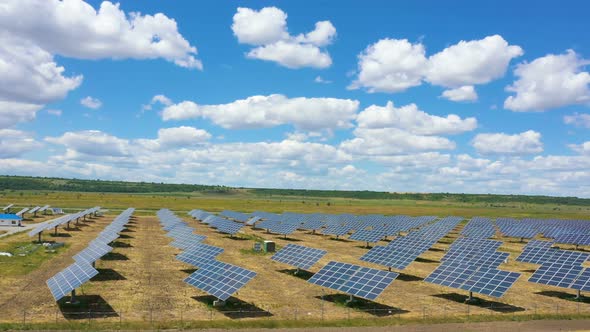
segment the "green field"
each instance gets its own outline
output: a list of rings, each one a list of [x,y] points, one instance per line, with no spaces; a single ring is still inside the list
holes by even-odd
[[[6,190],[0,192],[0,205],[13,203],[17,206],[31,206],[48,204],[52,206],[70,209],[81,209],[97,205],[114,210],[122,210],[130,206],[136,207],[138,215],[151,214],[163,207],[176,211],[183,212],[195,209],[201,209],[213,212],[221,211],[226,209],[244,212],[260,210],[269,212],[334,213],[369,214],[377,213],[390,215],[403,214],[415,216],[422,215],[430,215],[445,216],[450,215],[467,217],[478,216],[496,217],[590,219],[590,206],[583,205],[545,204],[526,203],[517,201],[511,202],[469,202],[398,199],[363,199],[272,195],[262,196],[246,190],[236,190],[226,194],[197,192],[185,193],[174,192],[166,193],[104,193],[36,191],[30,190],[22,191]]]

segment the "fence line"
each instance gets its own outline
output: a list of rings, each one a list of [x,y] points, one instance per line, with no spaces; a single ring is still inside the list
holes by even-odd
[[[390,319],[397,320],[411,319],[416,320],[459,318],[467,319],[479,316],[497,316],[514,317],[522,315],[590,315],[590,304],[578,302],[570,305],[550,304],[535,304],[530,308],[493,304],[488,306],[452,304],[448,305],[422,305],[420,310],[408,311],[398,308],[357,308],[321,305],[316,308],[297,307],[266,309],[262,306],[255,309],[232,309],[211,307],[207,308],[197,308],[181,305],[165,309],[150,307],[143,310],[114,310],[88,309],[72,311],[56,306],[39,310],[21,309],[17,315],[11,315],[0,313],[0,322],[4,322],[24,325],[38,323],[88,322],[90,324],[97,322],[122,323],[144,321],[153,325],[163,323],[200,321],[252,319],[272,319],[301,321],[308,320],[348,320],[360,318]]]

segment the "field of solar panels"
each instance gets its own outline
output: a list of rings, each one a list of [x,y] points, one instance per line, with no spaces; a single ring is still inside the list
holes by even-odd
[[[198,321],[218,322],[263,320],[268,321],[315,322],[370,320],[385,322],[477,319],[507,319],[548,316],[584,317],[590,315],[590,304],[583,295],[590,290],[590,221],[580,220],[439,217],[431,216],[414,217],[377,215],[269,213],[261,211],[250,214],[227,211],[217,214],[192,209],[191,213],[160,210],[157,215],[130,210],[98,216],[96,208],[58,219],[35,230],[0,239],[0,251],[29,246],[41,239],[44,243],[63,242],[66,246],[51,250],[41,247],[27,255],[0,259],[0,323],[121,324],[136,322],[166,327]],[[266,240],[275,241],[277,253],[268,253],[258,244]],[[29,268],[15,269],[8,267],[19,264]]]

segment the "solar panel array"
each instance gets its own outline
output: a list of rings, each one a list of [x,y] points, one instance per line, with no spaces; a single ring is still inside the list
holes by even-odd
[[[98,271],[89,264],[76,262],[47,280],[46,284],[49,288],[55,300],[58,301],[99,273]]]
[[[458,223],[463,219],[459,217],[446,217],[437,222],[425,226],[415,231],[411,232],[406,236],[400,236],[389,242],[387,246],[375,246],[359,259],[360,260],[402,270],[404,269],[423,253],[429,249],[439,240],[459,224]]]
[[[331,261],[319,271],[313,275],[314,276],[307,281],[313,284],[340,291],[355,296],[370,300],[376,299],[399,275],[398,273],[385,271],[341,262]]]
[[[32,237],[37,235],[45,230],[53,228],[58,229],[56,228],[60,226],[66,224],[70,222],[89,215],[94,214],[100,210],[100,207],[94,207],[77,213],[65,215],[47,222],[41,224],[36,227],[27,234]]]
[[[231,264],[218,261],[212,261],[207,264],[200,266],[198,270],[183,280],[190,285],[218,298],[223,301],[227,300],[230,297],[256,276],[255,272]]]
[[[99,273],[96,269],[92,266],[94,262],[114,249],[107,244],[112,241],[105,240],[112,238],[112,233],[119,237],[118,233],[124,228],[133,212],[134,208],[129,208],[124,211],[113,220],[99,235],[96,239],[90,242],[88,246],[77,254],[73,256],[75,263],[69,266],[52,277],[46,282],[55,300],[58,301]]]
[[[389,234],[388,233],[384,231],[379,229],[375,230],[370,230],[362,229],[364,230],[359,230],[353,233],[349,238],[349,239],[359,241],[370,243],[376,243],[387,236]]]
[[[445,262],[435,269],[424,281],[431,283],[464,290],[494,297],[502,297],[505,293],[514,283],[520,277],[520,273],[504,271],[488,267],[476,265],[469,261],[454,260],[454,261]]]
[[[301,269],[308,269],[320,260],[327,252],[327,251],[320,249],[312,248],[293,244],[289,244],[283,248],[273,255],[270,259],[280,262],[294,266]]]
[[[198,235],[195,237],[187,234],[193,234],[193,229],[169,210],[163,209],[156,212],[164,230],[168,231],[167,235],[173,238],[177,242],[187,238],[192,239],[192,243],[183,247],[183,252],[176,256],[177,260],[193,265],[199,269],[184,280],[190,285],[202,290],[209,294],[214,296],[221,300],[225,300],[231,296],[256,275],[256,273],[231,264],[225,263],[215,259],[225,249],[201,243],[205,237]],[[239,223],[198,210],[194,210],[188,213],[195,218],[207,223],[211,226],[216,228],[221,232],[226,232],[233,231],[233,227],[236,227],[236,231],[243,227],[244,223]],[[201,238],[200,242],[195,240]]]
[[[479,217],[474,217],[466,224],[461,233],[461,235],[471,238],[479,238],[484,239],[492,237],[495,235],[496,230],[494,226],[489,218]]]
[[[496,224],[503,235],[509,237],[514,237],[523,239],[528,238],[526,239],[534,238],[539,231],[534,228],[530,227],[528,223],[522,222],[515,219],[509,218],[496,218]]]

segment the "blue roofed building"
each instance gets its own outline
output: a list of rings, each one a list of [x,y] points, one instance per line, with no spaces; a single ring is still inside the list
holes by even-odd
[[[22,219],[21,217],[14,214],[0,214],[0,226],[21,226]]]

